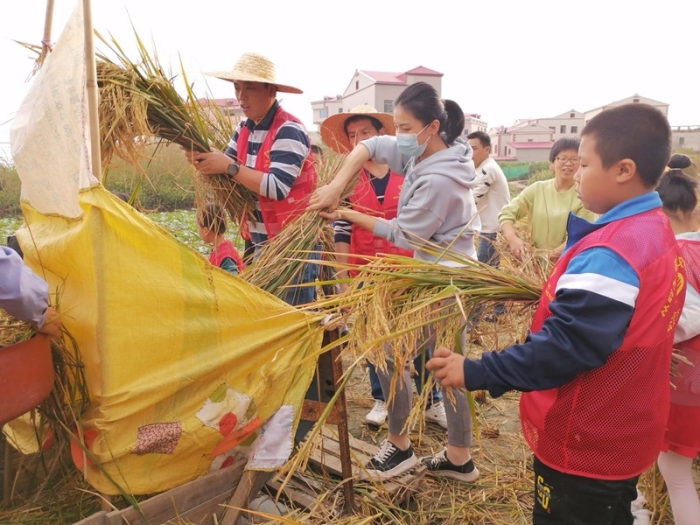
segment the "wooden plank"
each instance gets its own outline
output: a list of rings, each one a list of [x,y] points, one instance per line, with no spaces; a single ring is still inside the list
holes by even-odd
[[[75,523],[74,525],[105,525],[106,521],[105,517],[108,512],[100,511],[80,521]]]
[[[345,394],[344,390],[339,392],[334,409],[337,413],[338,417],[338,437],[342,476],[344,481],[343,486],[344,501],[343,510],[344,514],[350,514],[355,510],[351,453],[349,441],[350,436],[349,432],[347,408]],[[341,384],[343,375],[343,367],[339,348],[334,348],[330,350],[330,355],[332,363],[334,385],[337,392]],[[328,336],[334,340],[337,339],[338,334],[337,330]]]
[[[330,429],[324,427],[317,439],[323,439],[313,451],[309,458],[310,464],[328,474],[341,477],[340,444]],[[418,465],[406,473],[381,483],[382,490],[392,493],[414,492],[416,483],[426,474],[426,467]],[[354,459],[353,468],[353,477],[360,476],[360,464],[365,465],[377,451],[377,447],[350,436],[350,448]]]
[[[251,494],[255,494],[261,489],[264,484],[266,479],[271,475],[267,472],[253,471],[245,471],[228,503],[221,525],[235,525],[243,509],[248,508]]]
[[[233,491],[240,479],[247,459],[240,459],[231,466],[206,475],[175,488],[157,495],[140,503],[141,512],[132,507],[113,511],[106,514],[106,525],[150,525],[164,523],[181,515],[224,493]]]
[[[317,503],[317,495],[307,485],[299,483],[292,478],[285,486],[280,495],[298,507],[309,510],[313,508]],[[282,486],[282,482],[275,480],[268,480],[266,486],[276,495]]]
[[[179,514],[177,523],[193,523],[199,525],[218,525],[222,517],[226,510],[225,504],[234,493],[236,487],[231,487],[230,489],[183,513]]]
[[[342,477],[341,447],[337,438],[331,429],[323,427],[320,434],[316,437],[318,444],[312,450],[309,460],[315,467],[336,476]],[[349,438],[350,454],[353,460],[352,469],[352,477],[356,476],[360,473],[359,464],[364,465],[377,452],[377,447],[365,442],[356,439],[351,436]]]

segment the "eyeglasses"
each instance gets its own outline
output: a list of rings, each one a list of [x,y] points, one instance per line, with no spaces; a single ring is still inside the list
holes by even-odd
[[[571,163],[572,164],[579,164],[580,162],[579,158],[577,157],[555,157],[555,160],[561,164]]]

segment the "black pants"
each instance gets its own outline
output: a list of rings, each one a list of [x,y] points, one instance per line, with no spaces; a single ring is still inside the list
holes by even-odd
[[[533,510],[533,525],[632,525],[634,520],[631,510],[631,503],[637,496],[636,488],[638,477],[615,481],[600,480],[563,473],[546,466],[535,457],[534,462],[535,486],[535,500]]]

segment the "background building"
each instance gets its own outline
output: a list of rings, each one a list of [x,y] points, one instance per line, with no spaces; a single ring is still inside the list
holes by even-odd
[[[519,119],[510,127],[501,126],[488,130],[493,144],[492,150],[496,160],[527,162],[548,160],[549,151],[554,143],[562,137],[579,137],[583,128],[588,121],[601,112],[607,109],[630,103],[640,103],[652,105],[668,116],[669,104],[635,94],[629,97],[583,112],[573,109],[553,117],[530,119]],[[685,126],[672,128],[672,148],[686,147],[700,151],[700,126]]]
[[[473,132],[480,131],[487,132],[488,128],[487,122],[481,119],[481,114],[471,113],[473,114],[465,114],[465,120],[464,137]]]
[[[411,70],[399,73],[356,70],[342,95],[330,96],[324,96],[322,100],[312,102],[313,118],[313,123],[319,126],[325,119],[334,114],[341,113],[362,104],[370,105],[379,111],[389,113],[393,112],[393,102],[408,85],[421,81],[429,83],[441,94],[442,80],[443,74],[425,67],[420,66]]]

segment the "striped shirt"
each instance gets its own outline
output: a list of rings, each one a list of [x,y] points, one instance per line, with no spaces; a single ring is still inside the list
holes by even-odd
[[[344,220],[338,220],[333,223],[334,229],[334,241],[337,243],[345,243],[350,244],[352,232],[352,223]],[[370,174],[370,182],[379,203],[383,203],[390,176],[388,171],[385,176],[381,178],[376,177]]]
[[[281,200],[287,197],[297,177],[300,173],[303,163],[309,154],[310,141],[306,131],[302,124],[290,121],[283,123],[278,130],[269,152],[261,152],[261,147],[267,135],[279,107],[279,102],[275,101],[263,119],[257,124],[251,119],[247,119],[239,124],[225,152],[229,157],[237,158],[237,143],[240,131],[244,125],[250,132],[247,148],[245,165],[249,168],[256,169],[257,155],[269,155],[270,162],[268,172],[264,173],[258,194],[274,200]],[[267,240],[267,234],[258,202],[254,211],[255,222],[249,221],[249,228],[255,243],[259,244]]]

